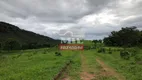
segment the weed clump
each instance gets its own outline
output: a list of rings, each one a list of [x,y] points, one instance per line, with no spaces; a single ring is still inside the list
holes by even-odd
[[[20,57],[22,54],[20,52],[20,54],[13,56],[12,59],[16,59]]]
[[[63,55],[59,52],[55,52],[55,55],[57,56],[61,56]]]
[[[137,54],[134,58],[135,58],[135,61],[142,61],[142,55],[141,54]]]
[[[45,54],[49,51],[45,50],[44,49],[43,54]]]
[[[90,50],[90,47],[88,46],[84,46],[85,51],[86,50]]]
[[[29,53],[24,56],[31,57],[34,55],[30,53]]]
[[[126,51],[120,51],[120,57],[126,60],[129,60],[130,58],[130,52]]]
[[[1,55],[0,60],[3,60],[7,58],[7,56]]]
[[[109,48],[108,53],[111,54],[112,54],[112,52],[111,48]]]
[[[34,51],[33,54],[37,54],[37,51]]]
[[[98,53],[105,53],[106,52],[105,48],[100,48],[98,51]]]

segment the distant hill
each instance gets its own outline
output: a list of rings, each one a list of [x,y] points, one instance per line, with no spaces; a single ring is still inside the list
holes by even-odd
[[[29,45],[27,46],[32,45],[42,46],[45,45],[43,46],[49,45],[47,46],[51,45],[49,46],[53,45],[52,46],[60,42],[49,37],[34,33],[35,32],[32,32],[21,29],[14,25],[4,22],[0,22],[0,43],[6,43],[4,42],[10,39],[18,41],[21,45]]]

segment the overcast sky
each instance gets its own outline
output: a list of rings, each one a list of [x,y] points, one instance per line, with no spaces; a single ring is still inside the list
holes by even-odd
[[[31,31],[48,36],[54,38],[60,38],[59,35],[63,30],[71,31],[74,30],[76,31],[74,33],[83,31],[85,35],[85,39],[101,39],[109,35],[111,31],[121,29],[121,27],[137,26],[140,30],[142,27],[142,0],[0,0],[0,21],[4,21],[18,26],[19,27],[23,29]]]

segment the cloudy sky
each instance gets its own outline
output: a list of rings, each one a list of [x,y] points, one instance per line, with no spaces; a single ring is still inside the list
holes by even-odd
[[[106,36],[112,31],[121,29],[121,27],[137,26],[140,29],[142,29],[142,0],[0,0],[0,21],[3,21],[16,25],[22,29],[28,30],[54,38],[60,38],[59,35],[63,30],[71,31],[74,30],[76,31],[74,33],[83,31],[85,36],[85,39],[101,39]]]

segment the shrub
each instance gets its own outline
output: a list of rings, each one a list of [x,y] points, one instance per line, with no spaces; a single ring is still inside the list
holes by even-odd
[[[107,52],[110,54],[112,54],[112,51]]]
[[[43,54],[46,54],[48,52],[45,50],[44,49]]]
[[[96,47],[92,46],[91,45],[90,49],[96,49]]]
[[[142,61],[142,54],[138,54],[134,57],[135,59],[135,61]]]
[[[19,58],[22,54],[17,54],[19,55],[15,55],[11,58],[14,59]]]
[[[137,52],[135,49],[134,51],[132,51],[131,55],[132,57],[136,56]]]
[[[7,56],[1,55],[0,60],[3,60],[7,58]]]
[[[116,49],[116,51],[121,51],[121,49]]]
[[[90,47],[88,46],[84,46],[85,51],[86,50],[90,50]]]
[[[120,57],[126,60],[129,60],[130,57],[130,53],[127,51],[120,51]]]
[[[22,57],[22,54],[18,54],[17,57],[18,59],[21,55]]]
[[[30,53],[29,53],[25,55],[28,57],[32,57],[34,55]]]
[[[55,52],[55,55],[57,56],[61,56],[63,55],[59,52]]]
[[[141,54],[140,48],[136,48],[132,49],[131,53],[132,52],[131,56],[134,57],[137,55],[139,55],[140,52]]]
[[[37,54],[37,51],[34,51],[33,54]]]
[[[112,54],[112,52],[111,48],[109,48],[108,53],[111,54]]]
[[[102,48],[98,50],[98,53],[105,53],[107,51],[103,48]]]

